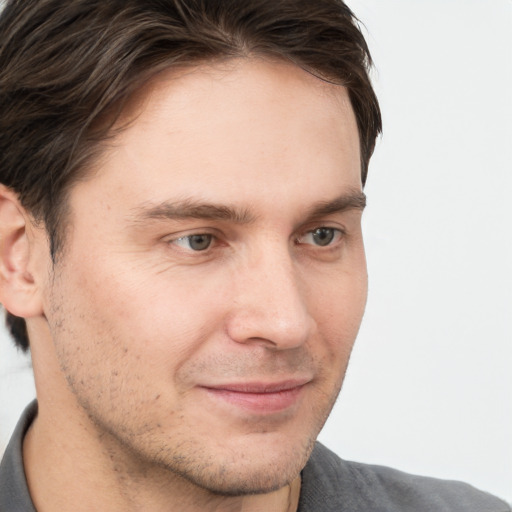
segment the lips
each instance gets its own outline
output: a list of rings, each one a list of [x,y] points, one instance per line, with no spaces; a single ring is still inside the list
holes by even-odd
[[[229,406],[246,410],[249,412],[260,414],[270,414],[284,411],[294,406],[299,400],[305,387],[311,379],[294,379],[278,382],[253,382],[233,383],[210,386],[204,386],[203,388],[213,399],[221,402]]]

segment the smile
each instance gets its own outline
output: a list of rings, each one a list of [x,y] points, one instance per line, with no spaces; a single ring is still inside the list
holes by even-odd
[[[224,402],[228,405],[243,409],[249,412],[257,414],[272,414],[287,410],[293,406],[299,401],[305,386],[310,380],[301,379],[303,380],[293,380],[271,383],[247,383],[225,384],[208,387],[203,387],[212,398],[218,401]]]

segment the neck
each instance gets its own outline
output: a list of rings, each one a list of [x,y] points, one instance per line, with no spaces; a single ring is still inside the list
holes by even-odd
[[[184,512],[259,512],[266,511],[293,512],[297,510],[300,492],[300,476],[284,487],[268,494],[240,496],[220,496],[199,487],[164,468],[147,467],[135,462],[123,449],[108,440],[106,435],[94,436],[88,429],[84,420],[81,428],[71,424],[56,412],[50,412],[44,407],[40,407],[40,413],[27,433],[23,448],[24,465],[30,492],[38,512],[47,512],[55,510],[76,512],[94,510],[153,512],[176,510]]]

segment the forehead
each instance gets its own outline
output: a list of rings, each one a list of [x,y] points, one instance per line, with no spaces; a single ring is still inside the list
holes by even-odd
[[[324,80],[288,61],[278,58],[259,56],[207,61],[191,66],[183,66],[162,71],[134,93],[124,107],[117,127],[129,126],[144,113],[149,116],[164,103],[174,107],[197,108],[215,110],[216,105],[227,114],[222,101],[224,94],[229,95],[233,110],[240,110],[240,99],[244,104],[249,99],[261,104],[272,103],[272,108],[277,109],[281,104],[284,109],[291,96],[305,107],[315,107],[314,98],[321,99],[328,97],[344,111],[353,112],[346,88],[340,85]],[[175,110],[174,115],[180,114]]]
[[[280,197],[284,194],[313,191],[319,184],[325,188],[326,175],[338,187],[361,188],[359,142],[356,120],[345,88],[325,82],[289,63],[252,58],[205,65],[183,70],[162,73],[136,94],[118,123],[119,132],[105,152],[92,181],[101,181],[104,190],[117,190],[119,199],[129,193],[134,201],[168,201],[169,195],[188,199],[192,192],[216,202],[261,198]]]

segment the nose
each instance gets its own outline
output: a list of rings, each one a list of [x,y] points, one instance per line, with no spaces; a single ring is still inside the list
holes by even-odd
[[[315,322],[308,308],[306,298],[306,289],[287,249],[268,251],[253,258],[239,269],[235,278],[233,307],[228,318],[227,326],[228,334],[233,341],[240,343],[260,343],[271,349],[282,350],[297,348],[306,342],[315,328]]]

